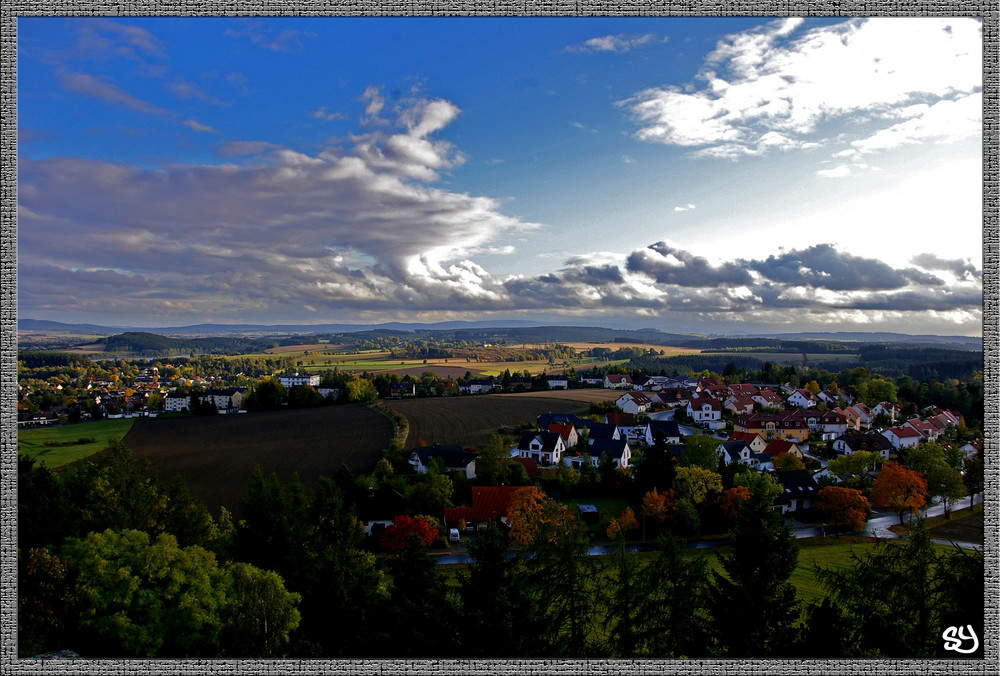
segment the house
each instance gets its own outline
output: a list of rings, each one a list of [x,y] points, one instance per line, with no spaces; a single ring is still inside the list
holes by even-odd
[[[411,398],[416,396],[416,384],[411,382],[410,383],[400,382],[390,386],[389,398],[398,399],[405,398]]]
[[[522,376],[512,376],[509,380],[509,386],[512,391],[528,391],[532,390],[532,382],[531,378]]]
[[[678,425],[674,420],[651,420],[646,424],[645,428],[641,430],[641,439],[647,446],[652,446],[658,436],[662,435],[666,444],[681,444],[681,438]]]
[[[545,377],[550,390],[567,389],[569,388],[569,384],[568,377],[563,374],[559,375],[550,375]]]
[[[729,437],[728,441],[742,441],[749,445],[751,452],[759,453],[763,452],[768,443],[757,433],[741,432],[732,432]]]
[[[718,399],[712,398],[697,399],[693,398],[689,402],[687,408],[687,414],[697,423],[715,423],[721,421],[722,417],[722,404]]]
[[[444,510],[445,528],[458,527],[460,522],[464,522],[466,530],[484,530],[492,523],[506,524],[511,498],[518,490],[525,490],[520,486],[501,486],[499,487],[472,487],[472,506],[447,508]]]
[[[325,398],[329,398],[335,400],[339,397],[340,391],[338,388],[320,387],[316,389],[318,393]]]
[[[540,466],[555,465],[560,464],[563,455],[567,449],[566,445],[561,436],[557,433],[545,431],[527,432],[523,434],[518,444],[512,452],[513,456],[535,459]]]
[[[846,433],[848,426],[847,418],[843,414],[833,410],[828,410],[820,413],[819,420],[819,429],[824,434],[835,435],[829,438],[836,438]]]
[[[800,459],[805,458],[802,452],[796,444],[788,440],[776,439],[768,443],[764,452],[773,457],[788,453]]]
[[[727,465],[737,462],[742,462],[749,465],[752,453],[750,446],[744,441],[726,441],[719,445],[717,450],[723,462]]]
[[[774,439],[787,439],[797,442],[803,442],[808,439],[809,431],[807,424],[799,417],[790,412],[783,413],[757,413],[750,415],[735,416],[734,421],[734,431],[758,434],[766,441],[770,441]]]
[[[598,468],[602,456],[606,455],[611,458],[616,469],[627,468],[631,457],[631,451],[625,439],[611,439],[603,438],[588,445],[587,450],[580,453],[567,452],[563,457],[563,461],[571,467],[578,470],[586,463]]]
[[[163,410],[166,412],[183,412],[188,410],[190,405],[190,396],[187,394],[172,393],[167,394],[164,398],[164,403]]]
[[[625,439],[599,439],[588,446],[588,450],[593,463],[596,467],[598,465],[602,456],[605,455],[609,456],[612,460],[616,469],[623,469],[628,468],[631,457],[631,451]]]
[[[750,397],[762,408],[782,408],[784,403],[780,395],[773,391],[768,389],[759,389],[759,391]]]
[[[771,455],[765,452],[751,452],[751,456],[748,464],[749,464],[751,468],[760,473],[769,472],[773,472],[773,459]]]
[[[818,405],[819,401],[813,393],[806,389],[796,389],[787,399],[788,404],[801,408],[812,408]]]
[[[819,488],[808,469],[777,472],[774,475],[783,489],[773,503],[775,507],[779,508],[782,515],[795,513],[814,506]]]
[[[628,392],[617,399],[615,403],[617,408],[621,411],[627,413],[643,413],[649,410],[652,405],[653,401],[652,397],[643,392]]]
[[[756,403],[749,395],[739,394],[731,394],[723,401],[723,407],[737,415],[742,414],[749,414],[753,413]]]
[[[393,523],[394,517],[405,512],[405,501],[399,493],[388,487],[378,488],[370,487],[367,496],[361,498],[357,501],[356,510],[356,517],[363,527],[365,534],[378,536],[384,529]]]
[[[894,424],[899,417],[901,412],[900,408],[897,404],[889,402],[881,402],[870,410],[875,417],[884,416],[890,420],[890,422]]]
[[[691,396],[691,392],[684,388],[669,387],[660,389],[657,394],[662,403],[670,407],[687,407]]]
[[[834,409],[846,416],[850,428],[857,430],[867,430],[871,428],[874,417],[866,405],[861,402],[843,409]]]
[[[848,431],[841,437],[835,440],[832,445],[832,450],[839,454],[848,454],[862,450],[880,455],[887,462],[893,447],[889,440],[881,434],[873,432],[863,433],[855,431]]]
[[[637,441],[645,429],[645,425],[637,425],[634,413],[610,412],[605,417],[605,423],[615,425],[620,431],[622,435],[630,441]]]
[[[549,426],[554,423],[560,424],[567,423],[573,426],[578,430],[585,428],[593,422],[591,420],[582,418],[574,414],[554,413],[539,414],[536,418],[537,428],[541,431],[547,431]]]
[[[880,433],[885,437],[896,450],[915,446],[924,439],[923,435],[911,426],[899,426],[890,428]]]
[[[551,423],[548,427],[546,431],[559,434],[562,438],[566,447],[569,448],[575,447],[579,441],[579,435],[576,429],[572,424],[566,423]]]
[[[291,376],[280,376],[279,378],[281,385],[287,388],[299,386],[306,386],[317,387],[320,382],[320,375],[300,375],[296,373]]]
[[[525,472],[529,480],[533,480],[538,477],[539,472],[537,460],[531,458],[511,457],[510,461],[519,464],[525,469]]]
[[[604,383],[604,376],[591,372],[587,372],[579,375],[579,379],[582,385],[587,386],[602,386]]]
[[[622,438],[621,432],[617,426],[613,424],[601,423],[595,423],[591,422],[588,427],[589,431],[587,439],[589,444],[593,444],[596,440],[611,439],[617,440]]]
[[[632,389],[632,380],[630,376],[626,374],[609,374],[604,377],[603,385],[605,389]]]
[[[431,446],[421,446],[414,448],[410,455],[409,462],[417,473],[426,473],[431,461],[437,458],[443,459],[447,472],[459,471],[463,473],[467,478],[472,479],[476,477],[476,461],[478,457],[478,453],[464,450],[460,445],[445,445],[435,444]]]
[[[460,385],[460,391],[469,394],[476,394],[489,392],[493,390],[496,385],[496,381],[492,378],[487,379],[482,379],[470,380]]]
[[[944,426],[936,425],[930,420],[922,420],[918,418],[914,418],[906,421],[902,426],[909,427],[920,433],[926,440],[936,440],[944,430]]]
[[[220,412],[240,409],[247,389],[234,387],[223,389],[209,389],[202,393],[202,401],[210,400]]]
[[[729,389],[732,395],[739,396],[752,397],[760,391],[754,384],[745,383],[747,384],[734,384],[729,386]]]

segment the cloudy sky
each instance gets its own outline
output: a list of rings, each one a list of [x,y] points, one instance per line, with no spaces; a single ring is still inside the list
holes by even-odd
[[[846,330],[978,335],[982,334],[982,26],[974,19],[721,19],[715,18],[423,19],[22,18],[18,20],[18,317],[150,327],[212,322],[295,323],[530,319],[547,322],[707,332]]]

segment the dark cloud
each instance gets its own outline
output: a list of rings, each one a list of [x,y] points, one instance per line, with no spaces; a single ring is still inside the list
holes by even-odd
[[[629,255],[626,266],[628,271],[645,274],[655,279],[658,283],[688,287],[710,287],[724,285],[743,285],[751,283],[752,279],[742,262],[734,262],[718,267],[712,266],[706,259],[677,248],[665,242],[659,242],[642,250],[636,251]]]
[[[977,280],[981,278],[981,271],[974,266],[968,259],[943,259],[936,255],[931,253],[922,253],[910,259],[912,263],[928,270],[935,270],[951,272],[956,278],[960,279]]]
[[[900,289],[908,284],[908,275],[878,260],[861,257],[838,251],[830,244],[819,244],[804,250],[795,250],[776,256],[770,256],[766,260],[749,262],[749,266],[768,279],[786,285],[801,285],[838,291]]]

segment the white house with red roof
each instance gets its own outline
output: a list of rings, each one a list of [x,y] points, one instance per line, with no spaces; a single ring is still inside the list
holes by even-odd
[[[924,438],[922,434],[912,427],[906,426],[899,426],[882,431],[881,434],[886,437],[895,449],[898,450],[915,446]]]
[[[604,379],[603,383],[605,389],[631,389],[633,385],[631,377],[627,374],[607,374]]]
[[[818,405],[819,401],[813,393],[806,389],[796,389],[788,398],[788,403],[799,408],[812,408]]]

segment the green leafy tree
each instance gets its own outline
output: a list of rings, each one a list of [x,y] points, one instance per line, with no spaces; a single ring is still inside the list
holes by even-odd
[[[93,657],[207,657],[217,653],[219,635],[222,625],[220,609],[225,600],[215,556],[200,547],[179,548],[173,535],[161,534],[154,539],[144,532],[129,529],[121,532],[107,530],[102,533],[92,533],[81,539],[69,538],[60,552],[74,579],[74,593],[80,599],[82,611],[79,618],[79,643]]]
[[[677,469],[673,487],[678,499],[687,499],[694,505],[698,505],[704,501],[710,493],[721,493],[723,489],[722,485],[721,476],[717,473],[699,466],[691,466],[687,467],[681,467]]]
[[[928,472],[927,477],[928,493],[933,496],[942,497],[946,518],[951,518],[951,508],[954,502],[959,500],[967,495],[967,489],[963,481],[962,474],[946,463],[934,468]]]
[[[963,481],[970,496],[970,503],[974,507],[975,495],[984,491],[984,467],[983,458],[981,452],[977,454],[966,459],[964,463],[964,468]]]
[[[699,467],[709,471],[715,471],[719,464],[720,457],[717,450],[720,445],[720,441],[710,435],[694,434],[683,437],[684,450],[682,456],[682,464],[689,467]]]
[[[511,459],[510,452],[503,438],[497,434],[493,434],[486,443],[479,448],[479,455],[476,461],[476,481],[482,485],[495,486],[505,483],[508,479],[513,462]]]
[[[245,658],[274,658],[283,657],[290,642],[290,635],[299,625],[301,617],[297,607],[302,598],[299,594],[287,591],[281,577],[272,571],[264,571],[245,563],[233,563],[225,568],[225,599],[220,610],[223,627],[220,638],[223,654],[228,657]]]
[[[257,383],[244,400],[244,406],[249,411],[264,411],[279,410],[288,399],[288,389],[278,381],[269,378]]]

